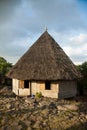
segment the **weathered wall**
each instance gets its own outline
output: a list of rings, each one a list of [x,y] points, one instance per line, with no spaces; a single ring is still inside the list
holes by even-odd
[[[20,80],[14,79],[12,80],[13,82],[13,86],[12,84],[13,88],[12,90],[16,95],[25,96],[30,95],[30,88],[24,88],[24,81]]]
[[[77,85],[76,81],[65,81],[51,82],[51,90],[45,90],[45,83],[43,82],[32,82],[31,85],[31,90],[30,87],[30,82],[29,84],[29,88],[24,88],[23,83],[24,85],[23,81],[20,81],[16,79],[13,79],[13,91],[16,95],[25,96],[32,94],[34,94],[35,96],[36,92],[41,92],[43,96],[48,97],[63,99],[63,98],[74,97],[76,95],[77,91]]]
[[[37,83],[35,82],[31,82],[31,92],[34,96],[38,90],[37,85]]]
[[[77,82],[75,81],[63,81],[61,82],[62,81],[58,82],[59,86],[58,98],[60,99],[63,98],[73,97],[76,96],[77,90]]]
[[[12,91],[17,95],[18,95],[18,91],[19,81],[16,79],[12,79]]]
[[[30,95],[30,90],[26,88],[22,89],[18,89],[18,92],[20,96],[26,96]]]
[[[35,96],[36,92],[41,92],[43,96],[47,97],[58,98],[60,99],[65,98],[72,97],[76,96],[77,90],[77,85],[76,81],[60,81],[58,82],[52,82],[51,85],[51,90],[45,90],[45,83],[43,82],[32,83],[32,92]]]
[[[59,87],[58,83],[53,82],[52,84],[51,82],[51,90],[45,90],[41,93],[46,97],[58,98],[58,93]]]
[[[22,88],[23,90],[24,86],[24,81],[23,80],[19,80],[19,88]]]
[[[51,90],[45,90],[45,83],[43,82],[39,82],[35,83],[36,82],[32,83],[32,94],[34,94],[35,96],[36,92],[41,92],[43,96],[47,97],[58,98],[58,84],[54,82],[55,83],[51,83]]]

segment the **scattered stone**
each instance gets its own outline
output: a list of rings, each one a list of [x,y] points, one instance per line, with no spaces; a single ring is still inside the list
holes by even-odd
[[[28,114],[26,113],[25,115],[24,113],[21,119],[22,120],[24,120],[28,118]]]
[[[45,108],[47,109],[42,110],[41,112],[44,116],[48,116],[49,112],[49,109]]]
[[[11,108],[11,104],[7,103],[9,104],[6,104],[6,108],[9,109]]]
[[[11,130],[22,130],[22,126],[20,125],[13,125],[11,128]]]
[[[40,121],[36,121],[33,127],[34,128],[40,128],[41,121],[40,123]]]
[[[87,119],[87,115],[85,115],[86,120]]]
[[[14,121],[16,122],[13,122],[13,126],[18,126],[18,121]]]
[[[46,130],[53,129],[62,129],[63,127],[66,129],[70,128],[75,125],[78,124],[80,124],[81,128],[82,128],[85,130],[83,127],[84,125],[86,128],[87,116],[87,103],[86,101],[84,102],[79,101],[77,102],[69,100],[60,100],[49,98],[44,97],[40,98],[22,97],[15,96],[12,92],[12,91],[5,87],[6,88],[1,89],[0,92],[0,130],[21,130],[44,129],[48,129]]]
[[[12,130],[11,126],[7,125],[9,126],[5,126],[4,129],[5,130]]]
[[[24,120],[25,125],[28,127],[30,127],[32,123],[30,122],[32,121]]]
[[[70,104],[72,105],[64,105],[64,107],[68,108],[66,109],[74,110],[74,111],[78,110],[78,106],[74,104]]]
[[[27,130],[32,130],[32,128],[30,127],[28,127]]]
[[[64,111],[68,109],[62,105],[63,106],[58,105],[57,108],[59,111]]]

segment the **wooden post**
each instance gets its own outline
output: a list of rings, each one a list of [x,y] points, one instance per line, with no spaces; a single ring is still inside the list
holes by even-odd
[[[30,94],[32,97],[32,91],[31,80],[30,83]]]

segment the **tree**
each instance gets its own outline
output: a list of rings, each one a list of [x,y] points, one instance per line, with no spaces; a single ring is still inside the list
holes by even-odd
[[[0,84],[4,84],[5,82],[6,76],[5,76],[12,66],[12,63],[7,62],[3,57],[0,57]]]
[[[81,65],[78,65],[77,68],[79,70],[83,77],[82,78],[79,82],[78,80],[78,87],[81,95],[82,93],[83,95],[83,90],[86,89],[87,89],[87,62],[85,62]]]
[[[12,63],[7,62],[3,57],[0,57],[0,74],[4,75],[9,71],[12,66]]]

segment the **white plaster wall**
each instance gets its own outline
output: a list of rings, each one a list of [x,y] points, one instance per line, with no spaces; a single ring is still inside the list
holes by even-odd
[[[15,79],[14,79],[12,81],[12,91],[17,95],[21,96],[25,96],[30,95],[30,88],[20,88],[19,85],[19,80]]]
[[[36,83],[35,87],[36,88],[34,92],[36,94],[36,92],[41,92],[43,96],[47,97],[58,98],[58,83],[51,83],[51,90],[45,90],[45,83],[44,82],[38,82]],[[34,87],[32,86],[32,88]],[[35,92],[35,91],[37,91]]]
[[[34,96],[38,90],[37,85],[37,83],[35,82],[31,82],[31,92]]]
[[[30,90],[26,88],[24,89],[19,89],[18,92],[19,90],[19,95],[22,96],[26,96],[30,95]]]
[[[51,82],[51,90],[45,90],[45,83],[43,82],[32,82],[31,85],[31,94],[34,94],[35,96],[36,92],[41,92],[43,96],[48,97],[63,99],[63,98],[74,97],[76,95],[77,91],[77,85],[76,81],[60,81],[58,82]],[[25,96],[30,95],[30,86],[29,84],[29,88],[19,88],[19,80],[15,79],[13,79],[13,92],[17,95],[21,96]]]
[[[19,81],[16,79],[12,79],[12,91],[17,95],[18,95],[18,91]]]

